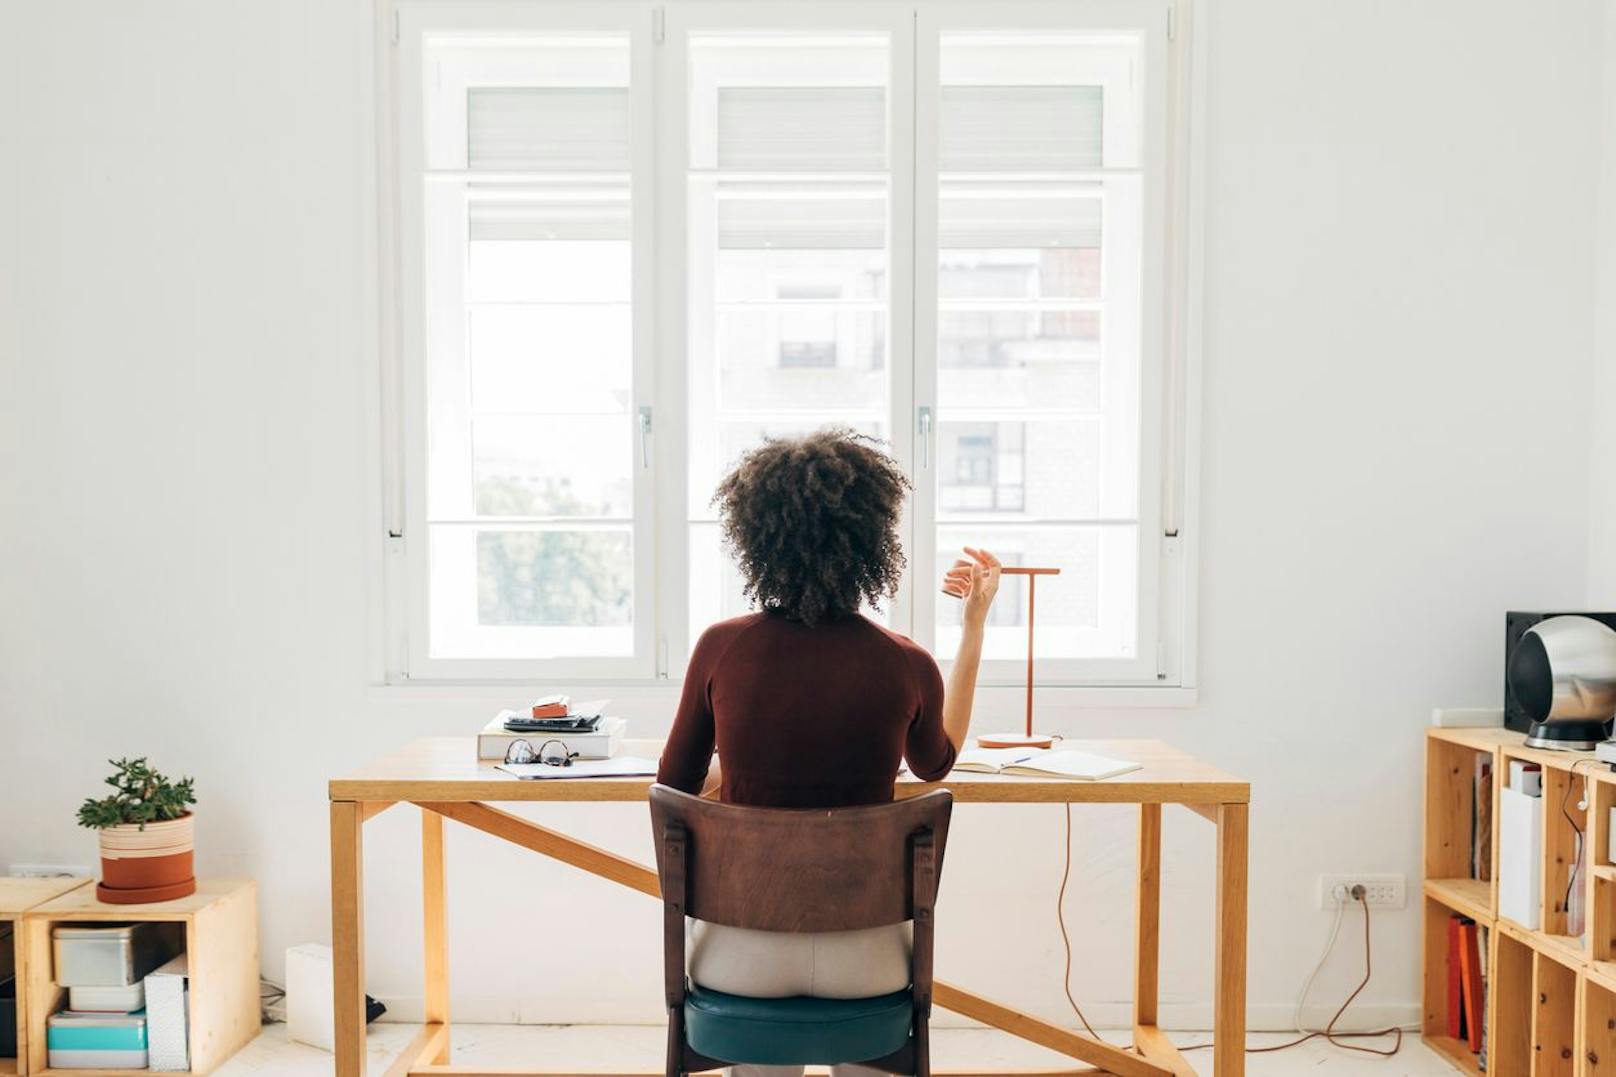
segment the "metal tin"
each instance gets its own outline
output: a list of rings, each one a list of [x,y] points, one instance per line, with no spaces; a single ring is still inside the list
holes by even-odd
[[[127,986],[104,987],[79,985],[68,988],[68,1008],[73,1011],[123,1014],[141,1010],[145,1005],[145,985],[143,979]]]
[[[61,925],[52,929],[56,984],[65,987],[125,987],[136,983],[170,956],[160,923],[146,922],[126,925]]]
[[[109,1014],[80,1014],[63,1012],[48,1017],[46,1037],[48,1066],[53,1069],[145,1069],[148,1064],[148,1034],[146,1017],[143,1013],[119,1015]]]

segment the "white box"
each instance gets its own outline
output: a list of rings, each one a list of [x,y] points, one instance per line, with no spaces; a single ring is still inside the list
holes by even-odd
[[[144,980],[148,1022],[149,1068],[154,1071],[182,1072],[189,1070],[188,1036],[188,967],[186,955],[182,954],[147,975]]]
[[[1616,865],[1616,808],[1611,808],[1609,812],[1608,845],[1607,860]]]
[[[1508,787],[1529,796],[1537,797],[1542,795],[1543,787],[1543,772],[1539,766],[1519,760],[1513,760],[1510,762]]]
[[[1498,829],[1499,857],[1498,876],[1499,914],[1529,929],[1540,928],[1543,821],[1543,802],[1541,797],[1530,796],[1510,787],[1499,789],[1499,810]]]
[[[329,946],[318,944],[304,944],[288,948],[285,960],[285,988],[286,1020],[290,1039],[329,1051],[333,1050],[333,1013],[332,951]]]

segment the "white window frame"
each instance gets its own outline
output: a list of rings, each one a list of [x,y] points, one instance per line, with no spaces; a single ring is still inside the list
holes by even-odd
[[[890,607],[891,624],[929,646],[936,611],[935,483],[918,465],[920,407],[936,415],[936,369],[914,357],[935,352],[937,247],[936,94],[914,90],[936,85],[938,29],[1143,26],[1148,66],[1161,65],[1163,79],[1147,78],[1145,259],[1147,280],[1141,377],[1140,651],[1131,662],[1039,659],[1038,684],[1096,704],[1183,705],[1194,701],[1200,366],[1200,123],[1205,45],[1189,24],[1209,0],[845,0],[586,0],[378,0],[380,314],[379,431],[382,441],[381,540],[375,543],[385,599],[384,638],[373,648],[378,681],[390,684],[493,685],[527,682],[639,685],[679,680],[691,642],[687,621],[686,200],[687,110],[683,89],[688,59],[685,37],[692,29],[878,27],[892,30],[888,165],[890,175],[889,300],[890,433],[894,458],[918,481],[903,531],[912,566]],[[410,181],[424,162],[421,83],[423,31],[454,27],[537,33],[602,29],[627,34],[631,44],[634,402],[655,417],[634,487],[635,653],[631,658],[435,659],[426,653],[426,388],[421,185]],[[985,663],[985,684],[1021,684],[1020,662]],[[935,422],[928,460],[937,466]]]
[[[463,162],[430,162],[423,81],[428,75],[425,52],[428,36],[474,38],[489,31],[536,37],[605,32],[626,36],[629,40],[631,156],[630,168],[632,357],[633,415],[653,406],[652,148],[649,139],[636,133],[652,130],[650,9],[646,3],[605,2],[586,5],[478,0],[414,0],[398,6],[398,154],[394,174],[398,179],[401,342],[402,433],[407,450],[402,457],[406,671],[410,680],[649,679],[654,676],[656,600],[653,585],[655,457],[645,445],[644,466],[634,468],[631,534],[634,582],[631,656],[617,657],[571,657],[522,659],[442,658],[429,653],[430,531],[433,526],[471,526],[469,521],[448,524],[428,519],[428,344],[452,351],[464,346],[444,308],[433,322],[433,303],[448,309],[463,279],[453,258],[428,259],[430,207],[423,188],[469,176]],[[477,173],[479,183],[566,181],[572,176]],[[516,519],[497,521],[500,531],[580,526],[574,522]],[[642,459],[641,432],[630,423],[628,449],[636,463]],[[429,264],[440,274],[434,295],[425,287]]]

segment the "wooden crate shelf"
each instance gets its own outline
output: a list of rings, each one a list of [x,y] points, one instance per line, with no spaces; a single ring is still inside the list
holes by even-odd
[[[1610,813],[1616,806],[1616,775],[1587,752],[1563,752],[1526,748],[1523,736],[1500,729],[1430,729],[1426,739],[1424,975],[1424,1042],[1461,1072],[1481,1073],[1480,1061],[1467,1044],[1446,1035],[1447,921],[1452,913],[1468,917],[1487,930],[1487,1074],[1491,1077],[1616,1077],[1616,865],[1609,856]],[[1533,930],[1498,915],[1498,789],[1506,782],[1510,760],[1525,760],[1544,768],[1541,892],[1537,895],[1540,927]],[[1492,755],[1492,817],[1495,823],[1485,881],[1471,877],[1471,821],[1476,807],[1473,789],[1476,758]],[[1581,898],[1581,923],[1576,922],[1576,898]]]
[[[110,905],[96,900],[93,886],[75,890],[31,908],[20,921],[31,954],[43,954],[45,959],[30,961],[27,1010],[18,1013],[30,1033],[21,1066],[30,1077],[130,1077],[147,1074],[150,1070],[53,1070],[47,1067],[46,1022],[65,1002],[66,989],[55,983],[50,957],[52,928],[61,924],[150,922],[171,923],[183,926],[188,964],[190,1074],[199,1076],[210,1072],[258,1034],[260,1027],[259,962],[256,885],[252,881],[201,879],[196,893],[186,898],[154,904]]]
[[[21,878],[0,877],[0,923],[9,923],[12,928],[13,961],[15,969],[18,1056],[14,1058],[0,1058],[0,1076],[27,1073],[28,1044],[30,1030],[26,1018],[28,1001],[28,972],[41,957],[26,946],[27,937],[20,922],[25,913],[37,906],[85,886],[91,881],[80,877]],[[43,959],[49,961],[48,952]]]
[[[1424,884],[1425,894],[1453,911],[1480,921],[1492,920],[1494,916],[1491,900],[1491,890],[1489,882],[1468,878],[1446,878],[1442,879],[1427,879]]]

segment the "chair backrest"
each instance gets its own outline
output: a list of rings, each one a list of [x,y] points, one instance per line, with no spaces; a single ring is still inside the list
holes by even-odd
[[[729,805],[693,796],[659,784],[649,791],[658,865],[666,901],[680,901],[682,915],[733,927],[794,933],[864,929],[916,919],[917,901],[928,922],[942,863],[953,797],[944,789],[888,804],[820,810],[771,809]]]

